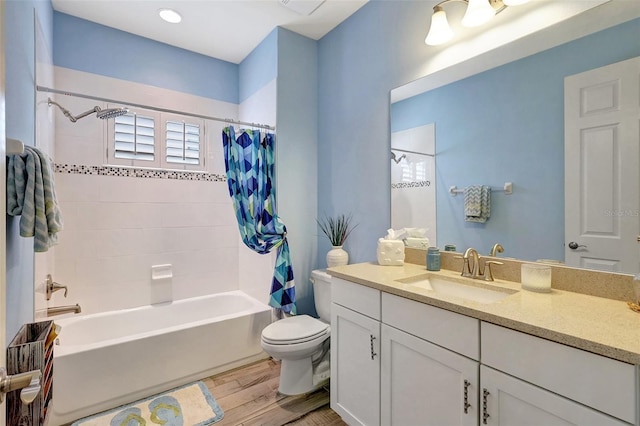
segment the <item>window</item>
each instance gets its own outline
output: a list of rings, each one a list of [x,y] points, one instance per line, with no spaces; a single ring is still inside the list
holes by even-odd
[[[165,151],[166,155],[165,160],[168,163],[173,163],[195,165],[200,164],[201,143],[200,138],[200,125],[185,122],[169,121],[165,122],[166,126]]]
[[[155,121],[153,117],[133,113],[129,113],[114,119],[114,157],[121,159],[141,160],[152,161],[155,159]]]
[[[129,113],[111,120],[107,120],[108,132],[108,142],[106,158],[108,164],[170,169],[204,170],[205,166],[204,161],[205,156],[204,121],[193,117],[166,113],[160,113],[140,108],[131,108]]]

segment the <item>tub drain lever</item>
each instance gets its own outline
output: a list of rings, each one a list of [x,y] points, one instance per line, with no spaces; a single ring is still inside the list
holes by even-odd
[[[41,372],[40,370],[33,370],[28,372],[12,375],[7,375],[5,368],[0,368],[0,404],[4,398],[4,395],[9,392],[21,389],[20,397],[22,402],[27,405],[32,403],[40,392],[41,388],[40,384]]]

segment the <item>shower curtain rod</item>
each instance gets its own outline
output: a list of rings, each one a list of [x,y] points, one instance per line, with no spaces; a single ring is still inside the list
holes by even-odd
[[[156,111],[189,116],[216,121],[247,126],[275,131],[275,127],[267,125],[256,123],[247,122],[210,116],[169,109],[134,103],[129,103],[111,99],[88,95],[50,88],[38,85],[36,87],[37,91],[66,95],[99,101],[119,104],[133,107],[149,109]]]

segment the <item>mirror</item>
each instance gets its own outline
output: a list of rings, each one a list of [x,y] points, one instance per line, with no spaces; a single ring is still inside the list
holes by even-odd
[[[392,141],[397,134],[425,126],[435,126],[435,171],[432,184],[435,190],[437,244],[442,250],[445,244],[454,244],[460,252],[472,246],[486,256],[495,243],[500,243],[506,248],[502,256],[528,260],[548,259],[565,262],[564,85],[565,77],[640,55],[640,47],[637,42],[640,30],[639,12],[629,7],[631,2],[614,0],[498,49],[502,54],[483,55],[433,73],[392,91],[391,118]],[[452,186],[460,190],[473,185],[487,185],[491,187],[490,219],[483,223],[464,221],[464,194],[449,192]],[[513,193],[509,196],[503,189],[506,182],[513,182]],[[392,218],[397,207],[392,189]],[[611,270],[612,272],[637,273],[633,270]],[[397,158],[404,153],[391,147]],[[534,50],[529,43],[540,42]],[[475,67],[481,71],[474,74],[470,72]],[[395,164],[391,161],[393,180]],[[525,57],[525,52],[536,52]]]

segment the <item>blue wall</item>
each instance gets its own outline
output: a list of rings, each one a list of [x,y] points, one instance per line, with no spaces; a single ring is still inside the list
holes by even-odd
[[[26,145],[34,145],[35,131],[35,65],[34,58],[35,40],[34,9],[37,13],[50,48],[52,39],[53,12],[50,1],[14,0],[6,2],[5,31],[6,51],[6,137],[22,140]],[[22,324],[33,321],[34,313],[34,263],[33,240],[19,237],[19,219],[7,216],[6,235],[7,250],[6,261],[7,272],[6,315],[6,329],[7,343],[12,339]]]
[[[391,131],[403,130],[432,122],[436,122],[438,230],[442,243],[454,243],[461,248],[473,246],[487,254],[496,241],[508,248],[508,256],[532,260],[541,258],[564,259],[564,77],[640,55],[640,43],[620,43],[624,40],[640,40],[640,20],[635,20],[505,65],[394,104],[392,108]],[[501,187],[504,181],[513,181],[516,187],[512,196],[496,193],[492,195],[492,217],[486,224],[468,223],[463,221],[463,196],[451,197],[447,189],[454,185],[462,188],[468,185],[483,184]]]
[[[239,103],[243,102],[270,82],[277,76],[278,70],[278,29],[274,29],[239,65]]]
[[[239,99],[238,82],[238,65],[175,47],[58,12],[54,12],[54,42],[53,57],[55,65],[68,68],[173,90],[237,104]]]
[[[426,31],[425,22],[431,14],[428,2],[382,1],[373,0],[319,41],[319,180],[318,193],[319,213],[353,213],[360,225],[346,243],[353,262],[375,260],[376,239],[383,235],[390,224],[389,163],[389,91],[420,76],[432,50],[423,43]],[[485,166],[498,171],[494,174],[488,170],[479,180],[476,167],[468,161],[455,172],[445,176],[438,175],[438,193],[442,193],[444,185],[464,186],[473,183],[500,185],[507,180],[514,180],[517,192],[508,201],[513,212],[524,216],[529,224],[535,221],[535,226],[523,231],[505,228],[505,232],[526,232],[538,241],[540,234],[559,229],[557,215],[549,215],[540,209],[556,208],[563,210],[562,183],[562,140],[539,123],[529,123],[529,128],[536,128],[534,134],[518,133],[510,123],[523,111],[522,105],[516,105],[481,133],[480,129],[459,126],[465,115],[448,116],[446,124],[457,123],[459,128],[448,128],[456,135],[441,134],[439,127],[446,125],[442,116],[424,122],[437,121],[439,168],[444,170],[447,157],[442,149],[445,139],[452,135],[465,141],[465,148],[475,155],[487,149],[494,151],[499,135],[507,132],[510,143],[500,161],[490,159]],[[575,47],[583,51],[581,59],[566,59],[560,50],[549,53],[547,60],[567,70],[587,69],[640,54],[640,38],[639,21],[635,20],[614,32],[607,31],[593,39],[576,42]],[[538,73],[526,78],[516,78],[507,67],[500,76],[506,86],[524,96],[533,96],[529,82],[540,79],[557,78],[557,74],[538,65],[535,57],[528,59],[529,65],[538,67]],[[519,180],[519,169],[541,145],[549,157],[537,163],[534,178]],[[541,180],[552,181],[554,186],[553,195],[545,193],[545,204],[521,205],[523,200],[535,194]],[[438,206],[438,221],[448,214],[461,218],[461,206],[449,203],[460,203],[460,198],[445,197],[445,201]],[[463,109],[465,101],[478,96],[460,84],[451,86],[457,97],[454,101],[447,95],[446,102]],[[491,223],[506,220],[498,193]],[[318,264],[322,265],[329,244],[320,239],[318,253]],[[562,99],[563,83],[556,81],[551,89]],[[472,111],[478,119],[489,114],[489,108]],[[437,229],[443,243],[450,242],[446,231]],[[562,120],[563,110],[556,107],[555,120]],[[563,243],[555,236],[554,243],[557,248]],[[508,245],[508,237],[499,241]]]
[[[316,263],[317,236],[315,219],[317,210],[317,116],[318,112],[317,49],[318,42],[282,28],[278,28],[278,45],[277,58],[278,68],[277,91],[277,179],[278,213],[287,227],[296,284],[296,299],[299,313],[314,314],[314,303],[312,287],[309,283],[310,274]]]

